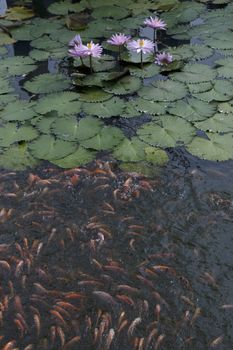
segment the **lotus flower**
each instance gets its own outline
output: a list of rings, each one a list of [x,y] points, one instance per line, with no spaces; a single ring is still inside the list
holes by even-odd
[[[170,64],[173,60],[173,58],[171,54],[163,52],[164,53],[160,53],[156,55],[156,58],[155,63],[162,66],[162,65],[166,65]]]
[[[88,56],[88,54],[82,49],[81,48],[82,45],[77,45],[75,44],[73,48],[69,50],[68,51],[69,54],[73,57],[78,57],[83,58]]]
[[[147,18],[144,22],[144,24],[156,30],[166,30],[165,26],[166,27],[167,26],[165,22],[162,20],[161,20],[157,17],[149,17],[151,18]]]

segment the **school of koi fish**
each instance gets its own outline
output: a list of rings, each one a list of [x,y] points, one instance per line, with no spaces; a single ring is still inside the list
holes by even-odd
[[[70,350],[75,349],[118,350],[198,349],[204,349],[197,340],[195,329],[196,324],[202,316],[203,309],[199,306],[189,278],[180,271],[176,253],[177,245],[171,241],[159,219],[159,215],[164,215],[161,207],[155,208],[158,218],[156,222],[148,216],[148,222],[141,222],[138,212],[144,209],[137,202],[149,198],[157,191],[161,191],[163,180],[158,176],[152,180],[136,173],[123,173],[115,169],[113,163],[96,161],[90,168],[77,168],[65,171],[57,168],[43,168],[39,174],[25,172],[19,175],[13,172],[3,171],[0,176],[1,181],[0,188],[1,204],[0,213],[1,233],[0,256],[0,349],[5,350]],[[203,281],[214,288],[218,288],[216,280],[209,272],[205,272],[202,277]],[[210,349],[218,348],[224,338],[222,334],[209,340]],[[222,305],[222,309],[233,309],[233,304]],[[216,201],[216,194],[209,198]]]

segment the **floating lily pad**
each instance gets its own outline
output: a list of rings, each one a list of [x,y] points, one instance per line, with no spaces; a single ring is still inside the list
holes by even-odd
[[[51,135],[41,135],[38,139],[33,142],[29,144],[29,149],[31,153],[35,158],[49,160],[54,160],[62,158],[72,153],[76,150],[77,146],[78,145],[74,142],[70,142],[58,139],[56,139]]]
[[[144,65],[143,69],[139,68],[140,67],[135,66],[130,67],[130,74],[137,77],[142,78],[148,78],[156,75],[160,73],[160,67],[157,65],[153,63],[152,64],[148,64]]]
[[[50,94],[40,99],[35,107],[35,111],[38,113],[43,114],[53,111],[57,111],[58,115],[61,116],[67,115],[78,114],[81,110],[81,104],[78,100],[79,98],[79,94],[72,92],[61,92],[63,93],[58,93]]]
[[[204,101],[210,102],[211,101],[225,101],[230,100],[233,96],[233,84],[231,81],[225,80],[214,80],[212,86],[211,90],[209,90],[205,92],[194,94],[193,95],[198,98]]]
[[[183,119],[178,117],[166,116],[162,116],[159,120],[152,122],[147,123],[138,129],[137,133],[140,139],[145,142],[153,146],[168,147],[174,147],[181,143],[186,144],[190,142],[195,134],[195,128],[188,122]]]
[[[109,100],[98,103],[83,103],[82,108],[84,112],[90,115],[94,115],[98,116],[102,118],[108,118],[114,116],[118,116],[122,114],[124,109],[125,104],[123,100],[119,98],[115,97],[114,97],[110,99]]]
[[[81,145],[87,148],[89,148],[100,151],[101,150],[110,150],[112,149],[119,144],[124,137],[124,135],[120,129],[116,127],[106,126],[101,129],[101,130],[97,135],[92,138],[89,139],[81,142]]]
[[[131,94],[139,90],[142,84],[141,79],[134,77],[126,76],[113,83],[106,83],[104,87],[104,90],[107,92],[112,93],[116,95],[122,95]]]
[[[52,161],[52,163],[62,168],[71,168],[78,167],[82,165],[84,165],[94,160],[96,153],[95,151],[86,149],[80,146],[79,146],[77,150],[73,153],[63,158],[55,160]]]
[[[214,79],[216,75],[216,71],[211,68],[207,65],[201,64],[194,63],[196,64],[189,64],[185,65],[185,66],[181,72],[174,73],[171,75],[172,79],[187,83],[197,83],[210,81]]]
[[[55,121],[52,126],[52,130],[56,135],[59,138],[69,141],[79,141],[88,139],[97,135],[103,125],[101,121],[95,118],[87,117],[82,119],[78,122],[76,118],[74,117],[72,118],[60,118]]]
[[[117,159],[126,162],[137,162],[145,159],[146,156],[144,151],[145,143],[141,141],[136,137],[131,138],[133,139],[124,138],[120,144],[116,147],[113,153],[113,156]]]
[[[167,101],[173,101],[181,99],[186,96],[187,92],[186,88],[184,84],[176,81],[168,80],[161,80],[153,83],[152,86],[146,86],[140,89],[138,93],[138,95],[142,97],[147,100],[158,101],[164,102]]]
[[[38,161],[34,159],[28,151],[26,142],[21,144],[18,144],[12,145],[7,149],[4,152],[0,153],[0,167],[3,167],[4,169],[15,170],[23,170],[27,168],[28,167],[32,167],[37,165]]]
[[[183,101],[178,101],[172,105],[169,109],[169,113],[185,118],[186,120],[193,121],[198,121],[203,120],[213,115],[216,110],[215,106],[203,101],[201,101],[195,98],[188,98],[186,101],[182,100]]]
[[[161,166],[166,165],[169,160],[169,158],[166,152],[165,151],[155,147],[147,146],[149,147],[145,147],[146,160],[151,163],[154,164]]]
[[[204,131],[215,132],[233,132],[233,113],[223,114],[225,113],[216,113],[214,116],[205,120],[204,121],[195,123],[195,126],[200,129]]]
[[[208,139],[206,139],[199,137],[195,137],[192,142],[188,145],[187,150],[192,154],[197,157],[209,160],[216,161],[222,161],[227,160],[233,158],[233,134],[231,133],[222,135],[218,134],[211,133],[207,133]]]
[[[41,115],[32,119],[31,120],[31,124],[35,126],[37,130],[38,130],[42,133],[46,134],[50,134],[51,133],[51,129],[50,129],[52,124],[57,118],[58,117],[56,112],[50,112],[45,115]]]
[[[129,11],[125,8],[113,5],[106,5],[104,6],[100,6],[96,7],[92,13],[91,12],[92,17],[99,19],[104,18],[111,18],[115,19],[115,20],[124,18],[128,16],[129,15]]]
[[[0,127],[0,146],[5,147],[7,147],[16,142],[23,141],[30,141],[36,138],[38,135],[37,131],[32,127],[30,126],[20,126],[16,123],[6,123]]]
[[[232,79],[233,77],[233,57],[227,57],[227,58],[216,61],[217,64],[221,66],[222,67],[217,68],[218,76],[221,77]]]
[[[111,98],[112,96],[113,95],[109,93],[104,91],[97,88],[90,88],[87,90],[81,90],[83,91],[79,93],[80,98],[79,96],[80,101],[91,102],[93,102],[92,103],[105,101]]]
[[[139,64],[141,63],[141,59],[140,54],[135,53],[128,51],[126,52],[125,52],[121,55],[121,59],[126,62],[131,63]],[[144,55],[143,56],[143,62],[145,63],[154,62],[154,56],[151,54],[146,54]]]
[[[24,89],[25,89],[30,92],[35,94],[42,93],[50,93],[54,92],[63,91],[69,88],[70,84],[70,80],[66,79],[62,74],[52,74],[46,73],[48,74],[42,74],[35,77],[31,80],[26,82],[24,85]]]
[[[6,69],[7,72],[11,75],[21,75],[26,74],[32,71],[38,67],[35,65],[35,61],[31,58],[27,56],[14,56],[12,57],[7,57],[1,60],[1,69]]]
[[[11,86],[9,81],[6,79],[2,78],[0,81],[0,95],[5,94],[7,94],[14,91],[13,87]]]
[[[14,7],[10,7],[7,11],[6,15],[3,17],[8,20],[17,21],[24,20],[30,18],[34,16],[34,12],[30,9],[22,6],[16,6]]]
[[[83,5],[79,3],[73,4],[72,1],[68,0],[63,0],[65,1],[59,1],[52,4],[48,7],[48,11],[53,14],[58,15],[65,15],[69,13],[70,12],[78,12],[84,10],[84,6]]]
[[[3,32],[0,32],[0,46],[3,45],[10,45],[15,43],[17,41],[14,38]]]
[[[218,106],[218,110],[220,113],[224,113],[228,114],[229,113],[233,113],[233,101],[229,101],[229,103],[223,102],[224,103],[219,103]]]
[[[7,121],[22,121],[30,119],[36,116],[37,114],[32,108],[37,104],[35,103],[30,103],[26,101],[22,101],[18,100],[17,101],[13,101],[6,106],[4,108],[0,113],[0,118]]]
[[[190,83],[192,84],[187,84],[188,88],[190,93],[193,94],[209,91],[212,89],[212,83],[210,82],[201,82],[203,83],[194,84]]]
[[[134,106],[136,110],[142,113],[147,113],[153,115],[158,115],[165,114],[167,107],[165,103],[152,101],[143,99],[144,98],[138,98],[136,99],[131,101],[132,105]]]

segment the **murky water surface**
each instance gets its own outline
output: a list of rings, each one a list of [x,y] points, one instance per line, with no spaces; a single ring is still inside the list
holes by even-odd
[[[198,160],[182,149],[174,149],[169,152],[170,160],[166,166],[155,171],[153,177],[149,178],[139,173],[122,172],[115,161],[103,157],[87,166],[68,170],[63,170],[44,162],[35,169],[21,172],[2,170],[0,174],[0,222],[1,226],[0,247],[0,349],[38,349],[131,350],[232,349],[233,339],[233,295],[232,262],[233,240],[232,232],[233,204],[232,161],[219,163]]]

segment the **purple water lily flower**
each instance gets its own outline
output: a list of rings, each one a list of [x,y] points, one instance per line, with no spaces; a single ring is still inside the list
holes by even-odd
[[[85,56],[97,57],[95,58],[100,58],[102,53],[103,49],[99,44],[95,44],[94,45],[93,40],[85,45],[80,45],[79,47],[80,51],[84,52],[87,55]]]
[[[107,44],[108,43],[111,45],[118,46],[118,52],[119,60],[121,60],[121,52],[122,46],[126,44],[131,38],[130,36],[126,36],[125,34],[119,33],[120,34],[115,34],[111,36],[111,38],[107,40]]]
[[[76,45],[75,43],[74,47],[69,50],[68,49],[68,53],[73,57],[77,57],[82,58],[89,56],[88,55],[82,48],[81,50],[82,45]]]
[[[133,52],[147,54],[153,52],[154,47],[154,43],[152,41],[145,39],[140,39],[136,40],[133,40],[127,44],[127,48],[131,51]]]
[[[156,29],[162,30],[166,30],[165,26],[166,27],[167,26],[165,22],[162,20],[161,20],[157,17],[149,17],[151,18],[147,18],[144,22],[144,24],[152,28],[158,30]]]
[[[173,58],[171,54],[163,52],[164,53],[160,53],[156,55],[156,58],[155,63],[162,66],[165,65],[166,65],[170,64],[173,60]]]
[[[131,38],[130,36],[126,36],[125,34],[119,33],[120,34],[115,34],[111,36],[111,38],[107,40],[108,43],[115,46],[121,46],[126,44]]]
[[[82,45],[82,40],[80,35],[78,34],[79,35],[75,35],[75,37],[69,42],[69,46],[74,47],[75,45],[80,46],[78,45]]]
[[[141,68],[143,68],[143,54],[148,54],[152,52],[153,52],[155,44],[151,41],[146,39],[139,39],[137,40],[133,40],[127,44],[127,48],[131,51],[133,52],[140,53],[141,57]]]

